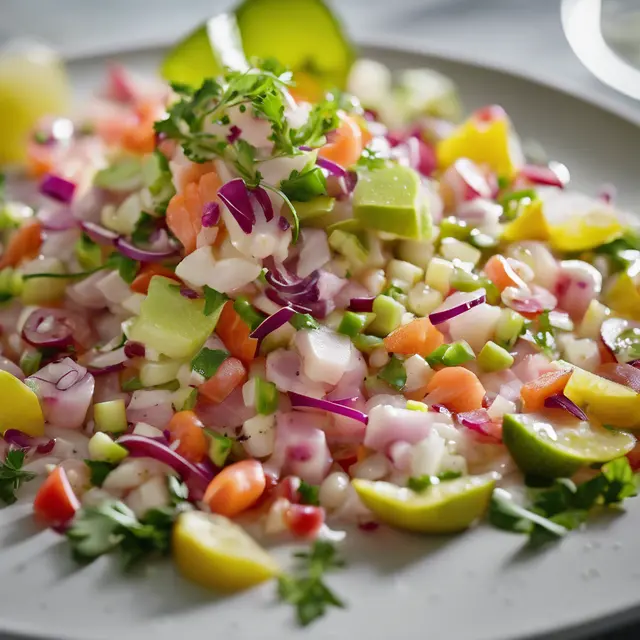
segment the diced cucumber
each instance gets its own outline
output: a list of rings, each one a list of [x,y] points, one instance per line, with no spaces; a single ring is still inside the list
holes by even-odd
[[[494,335],[497,342],[501,345],[508,348],[513,347],[523,330],[525,321],[524,317],[511,309],[503,308],[497,323]]]
[[[24,288],[24,283],[21,274],[17,271],[10,267],[6,267],[0,271],[0,303],[7,301],[21,294]]]
[[[117,399],[109,401],[98,403],[93,406],[94,414],[95,430],[98,431],[113,433],[120,433],[127,430],[128,424],[126,414],[125,403],[123,399]]]
[[[336,229],[329,234],[329,244],[332,249],[343,256],[348,260],[351,267],[355,270],[361,270],[366,266],[368,258],[368,253],[356,235],[339,229]]]
[[[223,467],[232,449],[234,443],[233,439],[218,433],[207,428],[206,432],[209,439],[209,449],[208,454],[213,464],[219,467]]]
[[[514,361],[514,357],[505,349],[491,340],[484,345],[477,358],[479,366],[486,372],[491,372],[500,371],[511,367]]]
[[[128,454],[128,450],[115,442],[105,433],[98,432],[93,435],[89,441],[88,446],[89,457],[93,460],[99,460],[113,463],[117,463],[124,459]]]
[[[336,332],[353,337],[363,332],[371,323],[375,318],[375,314],[371,313],[358,313],[347,311],[343,315]]]
[[[443,364],[443,358],[448,349],[450,345],[444,344],[437,348],[425,357],[426,362],[432,367]]]
[[[120,234],[130,235],[135,229],[137,224],[142,214],[143,204],[139,192],[135,192],[130,195],[117,207],[110,205],[104,207],[101,214],[101,221],[104,226]]]
[[[443,296],[447,296],[451,287],[451,280],[455,272],[455,267],[452,262],[435,256],[430,262],[426,272],[425,280],[426,284],[440,292]]]
[[[443,257],[451,261],[456,260],[476,266],[482,257],[481,251],[467,243],[454,238],[445,238],[441,240],[440,248],[440,252]]]
[[[1,203],[0,210],[0,231],[18,228],[26,220],[33,217],[34,211],[31,207],[15,202],[9,202],[5,203]]]
[[[61,300],[65,294],[68,281],[62,278],[52,278],[42,277],[40,278],[29,278],[24,280],[21,295],[21,300],[24,305],[43,305]],[[65,270],[63,263],[57,258],[51,257],[42,257],[37,260],[30,262],[24,271],[24,275],[36,273],[41,273],[64,274]]]
[[[354,346],[360,351],[367,354],[371,353],[375,349],[383,344],[383,340],[376,336],[361,334],[356,334],[352,339]]]
[[[127,156],[116,160],[109,166],[97,172],[94,177],[94,186],[106,189],[111,191],[126,192],[130,192],[141,188],[143,183],[142,180],[142,166],[139,157]]]
[[[386,275],[388,279],[392,281],[397,280],[407,283],[410,288],[424,278],[424,272],[420,267],[403,260],[392,259],[389,262],[386,269]]]
[[[433,255],[434,250],[432,241],[412,240],[403,240],[398,243],[397,253],[398,257],[402,260],[417,266],[424,270],[426,270]]]
[[[155,275],[151,280],[147,296],[141,306],[141,313],[131,325],[128,336],[131,340],[138,341],[162,354],[175,359],[185,359],[193,357],[212,333],[222,310],[222,305],[213,313],[207,316],[204,312],[204,300],[191,300],[181,295],[179,288],[174,281]]]
[[[143,387],[154,387],[168,383],[176,379],[180,367],[184,362],[180,360],[172,360],[162,359],[158,362],[144,360],[141,365],[139,371],[139,378]]]
[[[183,387],[174,392],[172,400],[172,404],[175,410],[180,411],[192,410],[195,406],[197,402],[198,393],[196,388],[190,387]]]
[[[443,303],[443,295],[438,291],[423,283],[418,283],[408,292],[407,304],[409,310],[419,316],[427,316]]]
[[[454,238],[460,240],[467,240],[471,232],[471,227],[464,221],[452,216],[450,216],[441,220],[439,227],[439,237],[441,241],[445,238]]]
[[[77,260],[81,267],[86,270],[92,270],[102,265],[102,252],[100,246],[94,242],[86,235],[82,235],[80,239],[76,243],[74,247],[74,252]]]
[[[148,189],[151,196],[153,207],[155,212],[161,214],[165,213],[169,201],[175,193],[172,176],[167,159],[163,154],[156,150],[146,158],[143,164],[142,169],[143,182]]]
[[[385,295],[380,295],[375,298],[373,304],[373,312],[376,316],[368,328],[369,332],[376,336],[385,337],[394,330],[401,325],[403,315],[406,311],[404,306],[389,296]]]
[[[320,217],[330,214],[333,210],[335,203],[335,198],[327,196],[319,196],[307,202],[293,202],[294,207],[301,223],[304,225],[309,225],[313,224],[314,220]]]
[[[446,366],[459,366],[476,358],[473,350],[467,342],[463,340],[450,344],[442,356],[442,363]]]
[[[19,365],[26,377],[33,374],[41,368],[42,354],[39,350],[26,349],[22,354],[20,358]]]

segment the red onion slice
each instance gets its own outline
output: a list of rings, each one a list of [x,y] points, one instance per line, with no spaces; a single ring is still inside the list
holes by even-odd
[[[245,234],[250,234],[256,221],[251,201],[249,192],[243,180],[239,178],[226,183],[218,190],[218,195]]]
[[[264,320],[250,335],[250,337],[260,340],[264,339],[268,335],[280,327],[288,322],[295,313],[293,309],[289,307],[283,307]]]
[[[318,157],[316,161],[316,165],[327,171],[332,175],[340,177],[347,177],[347,170],[340,165],[334,162],[322,157]]]
[[[368,416],[364,413],[340,403],[323,399],[314,398],[293,392],[289,391],[288,394],[293,409],[313,409],[336,414],[345,417],[353,419],[367,425],[368,420]]]
[[[218,224],[220,217],[220,205],[216,202],[209,202],[204,204],[203,208],[202,219],[201,217],[203,227],[208,228],[212,227]]]
[[[55,439],[43,437],[37,437],[31,436],[17,429],[7,429],[3,435],[4,440],[10,445],[22,449],[35,449],[38,454],[47,454],[51,452],[55,445]]]
[[[123,238],[120,237],[116,239],[115,244],[116,248],[120,253],[133,260],[143,262],[158,262],[174,256],[178,254],[179,250],[176,246],[169,249],[161,251],[152,251],[139,248]]]
[[[274,212],[272,203],[266,190],[262,187],[258,187],[251,192],[255,197],[258,202],[263,210],[265,217],[266,221],[268,222],[272,220],[274,216]]]
[[[34,347],[45,347],[64,348],[73,343],[73,337],[76,327],[72,316],[66,310],[53,308],[41,308],[33,311],[27,318],[22,331],[22,338]]]
[[[81,222],[81,226],[84,232],[94,241],[100,244],[114,244],[118,238],[118,234],[96,223],[84,221],[85,222]]]
[[[486,292],[482,289],[467,294],[462,302],[457,303],[452,306],[447,306],[447,299],[439,309],[429,315],[429,320],[435,325],[448,321],[468,311],[473,308],[486,302]]]
[[[534,184],[564,188],[569,181],[569,173],[567,167],[561,163],[557,162],[551,162],[546,166],[533,165],[529,164],[523,166],[520,171],[520,176],[526,179],[530,182]]]
[[[495,434],[488,427],[493,423],[486,409],[483,408],[468,412],[458,413],[456,417],[460,424],[472,431],[473,431],[483,436],[499,441]]]
[[[584,411],[563,394],[554,394],[554,395],[547,397],[544,402],[544,406],[548,408],[559,409],[565,410],[576,418],[582,421],[587,421],[588,418]]]
[[[213,478],[213,473],[200,466],[194,465],[163,442],[142,436],[136,435],[125,435],[119,438],[117,442],[128,450],[131,457],[149,457],[169,466],[182,478],[189,488],[189,498],[194,501],[201,500],[208,485]]]
[[[76,187],[74,183],[56,175],[48,173],[42,179],[40,183],[39,189],[42,194],[50,197],[64,203],[70,203],[73,197]]]

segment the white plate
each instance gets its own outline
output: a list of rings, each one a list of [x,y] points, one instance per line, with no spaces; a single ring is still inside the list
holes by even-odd
[[[640,499],[630,500],[627,514],[610,513],[559,543],[536,553],[523,551],[524,538],[483,526],[456,537],[423,538],[385,530],[351,535],[344,550],[349,569],[333,574],[328,581],[347,602],[346,610],[335,610],[303,632],[295,628],[291,607],[277,604],[273,583],[236,597],[217,598],[180,580],[168,564],[149,568],[145,575],[123,576],[114,562],[104,558],[85,568],[71,562],[65,541],[51,532],[39,532],[31,520],[29,504],[0,510],[0,631],[46,638],[96,640],[104,638],[170,640],[182,637],[254,640],[325,640],[336,638],[478,640],[520,640],[537,637],[570,639],[633,619],[640,613],[640,543]],[[603,182],[613,182],[620,188],[620,202],[629,207],[640,201],[637,167],[640,131],[636,124],[557,90],[497,71],[408,52],[368,48],[364,52],[394,67],[433,66],[457,80],[468,108],[494,102],[505,106],[523,137],[535,137],[553,157],[569,165],[576,185],[594,194]],[[94,59],[74,62],[71,70],[81,92],[98,82],[104,60]],[[117,56],[124,62],[148,70],[155,68],[158,51]]]

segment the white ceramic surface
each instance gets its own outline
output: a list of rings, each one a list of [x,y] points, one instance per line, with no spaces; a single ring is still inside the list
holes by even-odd
[[[328,640],[340,638],[419,640],[521,640],[540,637],[567,640],[640,616],[640,499],[631,500],[626,514],[611,513],[559,543],[536,553],[523,551],[524,538],[482,526],[456,537],[424,538],[381,529],[372,533],[353,532],[343,549],[349,568],[331,575],[329,582],[348,604],[344,611],[333,609],[325,618],[302,632],[295,627],[291,607],[277,604],[274,584],[231,598],[218,598],[189,585],[175,575],[168,563],[128,577],[122,575],[116,562],[104,558],[85,568],[72,563],[65,542],[52,532],[38,530],[31,520],[28,503],[0,510],[0,631],[46,638],[85,640],[116,638],[123,640],[174,640],[181,637],[235,640]],[[465,102],[471,108],[493,101],[504,105],[524,137],[535,137],[552,156],[570,166],[576,186],[594,193],[602,182],[613,182],[620,188],[620,202],[630,208],[640,200],[636,155],[640,149],[640,127],[561,92],[499,72],[405,52],[371,48],[364,51],[395,67],[433,66],[452,76],[460,85]],[[81,92],[96,82],[101,59],[73,62],[72,69]],[[124,61],[143,69],[154,69],[157,51],[121,56]],[[280,549],[283,559],[290,550]]]

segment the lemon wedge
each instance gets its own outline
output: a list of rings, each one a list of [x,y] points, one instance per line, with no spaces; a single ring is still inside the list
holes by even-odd
[[[38,398],[34,392],[25,384],[8,372],[0,370],[0,396],[3,400],[0,404],[0,432],[4,434],[7,429],[17,429],[31,436],[42,436],[44,432],[44,418]]]

